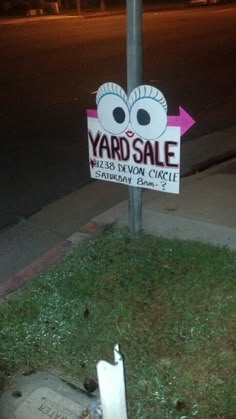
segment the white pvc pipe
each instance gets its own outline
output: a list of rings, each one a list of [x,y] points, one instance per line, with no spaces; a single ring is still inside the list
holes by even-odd
[[[100,361],[97,365],[97,369],[99,385],[101,401],[102,409],[103,419],[128,419],[127,412],[125,385],[124,371],[123,356],[119,350],[119,345],[117,344],[114,348],[114,364],[104,361]]]

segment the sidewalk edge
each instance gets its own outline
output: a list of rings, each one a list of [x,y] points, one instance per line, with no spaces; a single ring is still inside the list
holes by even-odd
[[[71,249],[72,245],[68,240],[64,240],[56,246],[52,248],[47,252],[42,255],[20,271],[16,274],[11,277],[5,282],[0,285],[0,299],[4,298],[9,294],[15,291],[23,285],[25,284],[41,273],[42,271],[51,266],[64,256]]]
[[[41,274],[44,271],[49,268],[61,259],[73,249],[79,246],[84,240],[88,240],[98,232],[99,228],[97,224],[93,222],[89,222],[81,227],[79,231],[74,233],[65,240],[62,241],[42,255],[33,261],[32,263],[25,267],[16,274],[7,279],[4,283],[0,284],[0,300],[7,296],[8,294],[12,293],[22,286]]]

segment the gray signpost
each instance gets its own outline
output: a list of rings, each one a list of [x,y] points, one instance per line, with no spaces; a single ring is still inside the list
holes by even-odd
[[[126,0],[127,16],[127,93],[130,94],[134,88],[142,84],[142,0]],[[133,187],[129,186],[129,226],[132,238],[137,238],[142,230],[142,189],[138,187]]]
[[[161,91],[153,86],[143,85],[142,80],[142,0],[127,0],[127,95],[122,87],[113,82],[103,83],[97,91],[96,97],[97,109],[87,109],[88,125],[89,157],[91,178],[126,184],[129,188],[129,227],[132,238],[137,238],[142,230],[142,188],[146,188],[171,193],[179,193],[180,163],[180,152],[181,136],[190,129],[195,122],[193,118],[180,106],[178,115],[167,115],[167,102]],[[140,114],[149,116],[145,119],[140,118]]]
[[[77,14],[80,15],[81,13],[81,7],[80,0],[76,0],[76,4]]]

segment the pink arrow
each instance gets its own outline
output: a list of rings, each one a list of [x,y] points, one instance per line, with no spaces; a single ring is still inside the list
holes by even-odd
[[[181,136],[185,133],[194,125],[196,121],[180,106],[179,107],[179,116],[168,116],[168,119],[167,126],[180,127],[181,129]]]
[[[97,111],[96,109],[88,109],[86,110],[87,112],[87,117],[94,118],[98,118]]]

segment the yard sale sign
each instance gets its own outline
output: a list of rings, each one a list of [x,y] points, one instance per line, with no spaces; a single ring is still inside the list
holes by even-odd
[[[180,138],[195,122],[187,112],[181,106],[179,117],[167,116],[167,103],[165,97],[156,87],[145,85],[135,88],[128,98],[122,87],[114,83],[104,83],[97,91],[96,98],[97,110],[87,110],[89,154],[90,173],[92,178],[125,184],[129,186],[140,187],[172,193],[179,193],[180,173]]]

